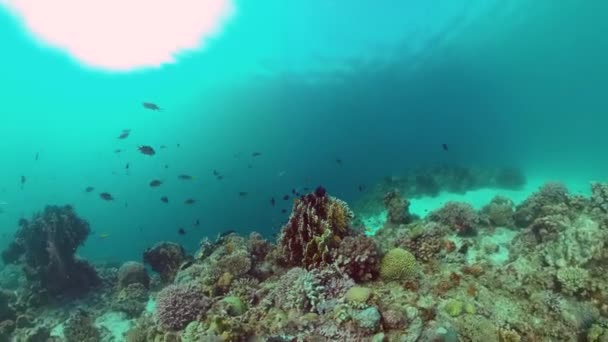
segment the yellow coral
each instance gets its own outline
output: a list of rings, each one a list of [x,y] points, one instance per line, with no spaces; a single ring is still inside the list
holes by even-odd
[[[380,267],[380,275],[383,280],[403,280],[414,277],[418,269],[418,266],[415,258],[413,254],[406,250],[401,248],[393,248],[382,259]]]

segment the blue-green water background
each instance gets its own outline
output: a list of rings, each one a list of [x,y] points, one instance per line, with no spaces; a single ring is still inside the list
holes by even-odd
[[[117,74],[83,69],[62,53],[36,45],[8,13],[0,11],[0,159],[0,201],[6,202],[0,215],[1,247],[10,241],[19,217],[28,217],[48,204],[70,203],[90,222],[95,233],[78,253],[95,260],[140,258],[143,249],[158,240],[176,240],[193,249],[201,237],[228,230],[273,232],[287,217],[279,211],[292,203],[279,200],[280,206],[272,209],[268,198],[281,196],[295,187],[325,185],[331,193],[350,202],[358,199],[357,184],[371,184],[382,177],[419,163],[442,162],[470,165],[519,165],[528,173],[552,179],[606,179],[606,157],[608,49],[608,2],[598,0],[528,1],[459,0],[399,1],[264,0],[236,2],[237,13],[206,50],[181,56],[179,63],[159,69]],[[82,191],[87,186],[112,193],[117,199],[110,204]],[[137,153],[137,145],[169,146],[152,158]],[[143,110],[141,101],[152,101],[167,109],[160,113]],[[180,172],[197,176],[195,182],[180,182],[175,178]],[[167,182],[159,189],[150,189],[147,183],[156,178]],[[125,127],[133,131],[125,141],[115,139]],[[180,204],[190,196],[200,201],[194,207]],[[211,175],[214,168],[226,176],[219,182]],[[158,199],[166,194],[172,202],[164,206]],[[20,187],[20,175],[28,177],[23,191]],[[189,234],[177,236],[178,227],[185,227]],[[258,159],[249,157],[254,150],[264,153]],[[449,143],[449,154],[440,149],[441,143]],[[238,197],[238,191],[248,191],[247,198]],[[130,163],[129,176],[123,168],[126,162]],[[341,168],[334,159],[344,160]],[[191,227],[198,218],[201,226]],[[127,151],[116,155],[115,148]]]

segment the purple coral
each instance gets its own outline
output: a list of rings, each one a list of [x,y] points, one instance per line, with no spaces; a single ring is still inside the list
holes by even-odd
[[[468,203],[451,201],[446,203],[443,207],[433,212],[429,216],[429,220],[446,225],[455,231],[460,235],[470,235],[476,233],[476,227],[479,225],[480,219],[474,208]]]
[[[169,284],[174,278],[181,265],[187,258],[186,253],[182,246],[178,244],[170,242],[161,242],[146,250],[143,255],[144,261],[150,265],[155,272],[159,273],[162,281]]]
[[[157,304],[156,313],[159,321],[163,328],[171,330],[181,330],[189,323],[195,320],[203,314],[211,305],[211,300],[203,294],[202,290],[197,286],[185,284],[187,285],[169,285],[159,292],[157,299]]]
[[[337,242],[349,234],[349,224],[354,215],[345,202],[327,195],[324,188],[318,187],[315,192],[303,196],[294,202],[292,213],[286,225],[282,229],[277,243],[285,263],[290,266],[303,266],[309,269],[326,265],[332,262],[331,250],[337,247]]]
[[[340,242],[339,246],[335,251],[335,264],[345,273],[358,282],[368,281],[373,279],[378,275],[379,261],[379,255],[378,248],[374,240],[365,236],[347,236]]]

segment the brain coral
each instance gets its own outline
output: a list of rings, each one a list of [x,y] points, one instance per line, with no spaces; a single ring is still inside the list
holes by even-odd
[[[195,320],[209,308],[211,303],[209,299],[205,296],[199,287],[192,285],[169,285],[158,294],[157,301],[157,316],[159,321],[164,328],[172,330],[181,330],[189,323]]]
[[[401,248],[394,248],[389,251],[382,259],[380,267],[380,275],[383,280],[403,280],[414,277],[417,271],[418,267],[416,260],[413,254],[406,250]]]

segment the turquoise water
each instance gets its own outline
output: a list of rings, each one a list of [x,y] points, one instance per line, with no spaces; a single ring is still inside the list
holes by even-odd
[[[426,1],[350,1],[267,1],[260,3],[236,1],[237,13],[206,49],[181,56],[176,63],[159,68],[120,73],[85,68],[65,54],[34,42],[14,17],[0,10],[0,32],[3,52],[0,58],[0,154],[3,161],[0,173],[0,225],[3,247],[11,240],[18,220],[42,209],[47,204],[70,204],[90,223],[95,233],[78,253],[93,260],[139,259],[144,248],[159,240],[176,240],[192,250],[200,238],[228,230],[274,233],[286,219],[292,202],[280,198],[296,189],[324,184],[333,194],[349,202],[359,199],[358,184],[370,185],[405,168],[425,163],[520,167],[533,179],[560,180],[577,184],[606,179],[605,132],[608,123],[605,84],[608,68],[606,1]],[[168,146],[151,158],[137,152],[138,145]],[[165,110],[157,113],[141,107],[144,100],[160,104]],[[116,197],[114,202],[103,202],[97,194],[104,190]],[[197,177],[191,182],[178,181],[177,175],[184,173]],[[132,132],[128,139],[118,141],[117,136],[127,127]],[[147,186],[154,178],[165,182],[159,189]],[[192,207],[181,204],[186,198],[198,199]],[[215,169],[225,176],[220,182],[212,175]],[[170,198],[169,205],[159,202],[163,194]],[[279,202],[274,209],[268,201],[272,196]],[[86,186],[96,187],[94,193],[84,193]],[[180,227],[188,232],[183,236],[176,234]],[[441,143],[449,144],[449,152],[443,151]],[[22,190],[20,176],[28,178]]]

